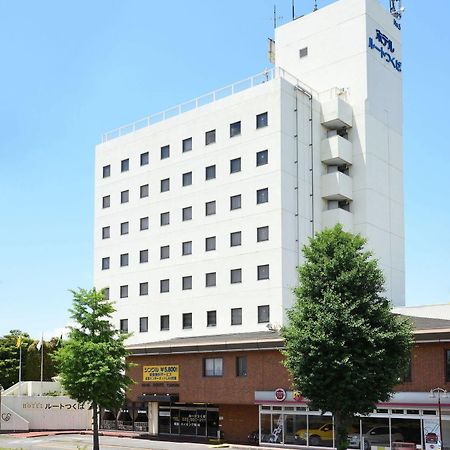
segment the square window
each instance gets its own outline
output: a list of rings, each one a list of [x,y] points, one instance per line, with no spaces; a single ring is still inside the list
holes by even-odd
[[[109,195],[102,197],[102,207],[103,209],[111,207],[110,206],[110,197]]]
[[[230,161],[230,173],[234,173],[242,171],[241,170],[241,158],[236,158],[231,160]]]
[[[231,311],[231,325],[242,325],[242,308],[232,308]]]
[[[125,172],[129,170],[129,159],[125,159],[121,161],[121,172]]]
[[[145,152],[140,154],[140,165],[143,166],[148,165],[149,163],[149,152]]]
[[[192,313],[183,313],[182,318],[182,325],[183,329],[192,329]]]
[[[268,126],[268,113],[266,112],[259,114],[256,117],[256,128],[260,128]]]
[[[149,254],[148,249],[144,249],[146,250],[140,250],[139,257],[139,262],[142,263],[147,263],[149,260]]]
[[[139,322],[139,332],[148,332],[148,317],[140,317]]]
[[[128,285],[124,285],[120,286],[120,298],[127,298],[128,296]]]
[[[160,151],[161,160],[164,159],[169,158],[170,156],[170,146],[168,145],[161,147],[161,153]]]
[[[102,228],[102,239],[109,239],[110,237],[110,226],[107,226]]]
[[[125,235],[129,233],[129,222],[125,222],[120,224],[120,233],[121,235]]]
[[[207,327],[215,327],[217,324],[217,315],[216,311],[207,311]]]
[[[161,315],[160,318],[160,327],[161,331],[165,331],[169,330],[169,315]]]
[[[215,179],[216,177],[216,166],[214,165],[210,165],[212,166],[207,166],[205,169],[205,179],[208,180]]]
[[[206,287],[212,287],[216,286],[216,272],[211,272],[213,273],[206,273],[205,278]]]
[[[129,262],[129,254],[127,253],[120,255],[120,267],[123,267],[128,266]]]
[[[268,305],[261,305],[263,306],[258,306],[258,323],[269,323],[270,319],[270,306]]]
[[[120,331],[126,333],[128,332],[128,319],[121,319],[120,322]]]
[[[186,277],[182,277],[182,289],[185,290],[191,290],[192,288],[192,276],[184,276]]]
[[[103,297],[105,300],[109,300],[110,298],[110,291],[109,287],[105,287],[107,288],[103,288]]]
[[[106,270],[110,269],[110,259],[109,257],[105,257],[103,258],[102,259],[102,270]]]
[[[241,246],[241,232],[239,231],[235,231],[234,233],[230,233],[230,247],[238,247],[240,244]]]
[[[304,58],[304,57],[308,56],[308,47],[304,47],[299,50],[299,56],[300,58]]]
[[[230,124],[230,137],[233,137],[241,134],[241,122],[240,121]]]
[[[205,215],[207,216],[216,214],[216,201],[210,201],[205,204]]]
[[[239,377],[246,377],[247,375],[247,357],[245,356],[240,356],[236,357],[236,376]]]
[[[192,150],[192,137],[185,139],[182,142],[182,151],[184,152],[188,152]]]
[[[192,241],[187,241],[182,243],[182,254],[183,256],[187,255],[191,255],[192,253]]]
[[[183,187],[186,186],[192,185],[192,172],[187,172],[182,175],[182,183]]]
[[[257,230],[257,242],[268,241],[269,239],[269,228],[268,226],[264,226],[262,227],[258,227]]]
[[[110,177],[111,173],[111,166],[109,165],[105,165],[107,166],[103,166],[102,174],[103,178],[105,178]]]
[[[209,145],[216,142],[216,130],[211,130],[205,133],[205,145]]]
[[[190,206],[182,209],[182,220],[185,221],[192,220],[192,207]]]
[[[170,212],[165,212],[160,214],[160,225],[162,226],[169,225],[170,223]]]
[[[257,267],[257,279],[260,280],[264,280],[269,279],[269,266],[268,264],[266,265],[261,265]]]
[[[230,272],[230,281],[232,284],[241,283],[242,281],[242,269],[238,268],[240,269],[232,269]]]
[[[129,191],[127,190],[121,192],[121,204],[130,202],[129,201]]]
[[[160,259],[168,259],[170,256],[170,246],[168,245],[164,246],[161,246],[160,249]]]
[[[268,164],[268,150],[264,150],[256,153],[256,166],[260,166]]]
[[[257,190],[257,204],[260,204],[268,202],[268,188],[263,188],[265,189],[261,189]]]
[[[204,358],[203,363],[203,375],[206,377],[219,377],[223,376],[223,358]]]
[[[149,196],[149,185],[147,184],[140,186],[140,198],[144,198]]]
[[[169,279],[162,279],[164,280],[160,280],[160,293],[168,293],[170,288],[170,284]]]
[[[241,195],[239,194],[240,195],[231,196],[230,199],[230,210],[240,209],[241,207]]]
[[[142,296],[147,296],[149,292],[149,289],[148,282],[141,282],[139,286],[139,295]]]
[[[214,235],[213,237],[209,237],[205,239],[205,251],[211,251],[216,250],[216,238]]]
[[[162,179],[160,183],[160,191],[162,192],[166,192],[170,190],[170,178],[165,178],[167,179]]]
[[[140,219],[140,229],[141,231],[150,229],[149,228],[149,219],[148,217],[144,217]]]

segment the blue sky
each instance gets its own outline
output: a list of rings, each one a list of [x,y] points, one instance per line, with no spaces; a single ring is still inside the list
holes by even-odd
[[[13,328],[20,328],[36,336],[63,326],[67,322],[71,296],[67,289],[92,285],[93,180],[94,148],[103,132],[258,72],[267,67],[266,39],[273,34],[271,18],[274,0],[192,0],[154,1],[144,0],[10,1],[2,0],[0,4],[0,171],[1,204],[0,239],[0,335]],[[450,145],[447,136],[448,120],[450,57],[450,3],[446,0],[427,2],[405,1],[406,11],[403,21],[404,102],[407,305],[450,302],[450,209],[446,202],[450,189]],[[290,19],[290,0],[277,0],[280,24]],[[297,1],[297,14],[312,10],[313,1]],[[319,0],[319,7],[332,2]]]

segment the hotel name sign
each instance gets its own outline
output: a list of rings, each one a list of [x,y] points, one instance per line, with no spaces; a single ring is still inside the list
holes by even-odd
[[[155,366],[143,366],[143,382],[179,382],[179,365],[157,365]]]
[[[392,41],[387,35],[383,33],[377,28],[375,38],[369,36],[369,48],[380,53],[380,58],[391,64],[394,69],[399,72],[402,72],[402,64],[395,55],[395,49]]]

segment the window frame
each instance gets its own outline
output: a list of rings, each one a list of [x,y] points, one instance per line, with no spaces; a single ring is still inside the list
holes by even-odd
[[[148,151],[140,154],[140,165],[141,167],[149,164],[149,153]]]
[[[163,245],[165,246],[160,246],[160,260],[170,259],[170,245]],[[166,254],[166,250],[167,252],[167,256],[165,256]]]
[[[109,164],[102,167],[102,178],[107,178],[111,176],[111,165]]]
[[[247,377],[248,375],[247,357],[244,355],[238,355],[240,356],[236,356],[235,362],[236,370],[236,377]],[[239,363],[244,362],[244,365]]]
[[[185,256],[192,255],[192,241],[186,241],[182,242],[182,256]],[[185,250],[185,246],[188,247],[189,252],[186,252]]]
[[[267,186],[266,188],[262,188],[257,190],[256,193],[256,203],[257,205],[267,203],[269,202],[269,189]]]
[[[125,191],[121,191],[120,198],[120,203],[123,204],[128,203],[129,201],[129,190],[123,190]]]
[[[171,191],[170,190],[170,177],[163,179],[160,180],[160,193],[167,192]]]
[[[242,244],[242,233],[241,231],[238,231],[234,232],[230,232],[230,247],[234,247],[241,246]],[[233,238],[235,237],[238,236],[238,243],[233,243]]]
[[[170,145],[165,145],[160,147],[160,160],[164,160],[165,159],[170,158]]]
[[[120,267],[127,267],[129,264],[129,253],[123,253],[125,254],[120,254]]]
[[[160,294],[165,293],[169,293],[170,291],[170,279],[161,279],[160,282]]]
[[[149,294],[149,283],[147,282],[140,282],[139,285],[139,296],[148,296]]]
[[[186,153],[193,150],[193,142],[192,137],[190,137],[182,140],[182,153]],[[191,145],[186,147],[187,143]]]
[[[214,251],[216,251],[217,246],[216,243],[216,236],[205,237],[205,252]],[[208,242],[214,242],[214,248],[212,248],[208,249]]]
[[[169,331],[170,329],[170,315],[160,315],[160,331]],[[166,320],[167,322],[167,326],[162,326],[165,325]]]
[[[237,268],[235,269],[231,269],[230,272],[230,284],[238,284],[242,283],[242,268]],[[233,274],[235,273],[239,273],[239,281],[233,281]]]
[[[165,211],[167,212],[160,213],[160,226],[165,226],[170,225],[170,213],[169,211]]]
[[[216,213],[216,200],[212,200],[214,201],[205,202],[205,216],[209,216],[217,214]],[[211,211],[209,210],[210,206],[212,208]]]
[[[270,265],[268,264],[264,264],[262,265],[258,265],[257,268],[257,280],[260,281],[265,280],[269,280],[270,278]],[[267,268],[267,276],[265,276],[265,272],[264,272]]]
[[[182,316],[182,329],[192,329],[193,327],[193,320],[192,313],[183,313]]]
[[[268,111],[261,113],[256,115],[256,129],[264,128],[268,126],[269,125],[268,116]]]
[[[215,310],[210,310],[212,311],[207,311],[207,327],[216,327],[217,325],[217,311]],[[213,316],[214,320],[215,321],[210,320]]]
[[[187,275],[189,276],[183,276],[182,279],[182,290],[184,291],[193,289],[193,279],[192,275]]]
[[[129,223],[128,221],[126,222],[122,222],[120,225],[120,235],[125,235],[129,234]]]
[[[125,158],[127,159],[121,160],[121,173],[128,172],[129,170],[129,158]]]
[[[110,208],[111,204],[111,196],[109,195],[107,195],[102,197],[102,209],[105,209]]]
[[[213,165],[207,166],[205,168],[205,181],[210,181],[208,180],[216,179],[216,166],[214,163]],[[213,176],[209,176],[208,171],[209,168],[213,173]]]
[[[216,143],[216,129],[211,129],[213,130],[206,131],[205,134],[205,146],[207,146]]]
[[[230,123],[230,138],[232,138],[241,135],[242,129],[241,125],[241,121],[237,121],[237,122]]]
[[[106,227],[102,227],[102,240],[109,239],[110,239],[111,236],[110,231],[110,226],[104,226]]]
[[[203,358],[203,377],[223,377],[224,375],[224,364],[223,357],[209,357],[207,358]],[[207,372],[206,364],[207,366],[207,361],[212,361],[213,365],[212,372],[209,371]],[[217,368],[218,369],[220,365],[220,371],[216,369],[216,365],[217,363]],[[218,361],[221,361],[219,366]]]
[[[148,263],[149,261],[149,251],[148,249],[144,249],[139,251],[139,263],[141,264]]]
[[[266,323],[270,323],[270,305],[260,305],[256,308],[258,308],[257,312],[258,324]],[[267,308],[267,320],[262,320],[263,314],[263,308]]]
[[[128,328],[129,330],[128,323],[128,319],[120,319],[119,326],[119,331],[123,333],[128,333]]]
[[[237,307],[239,308],[231,308],[230,311],[230,322],[231,326],[237,326],[242,325],[243,322],[242,317],[242,307]],[[239,313],[237,317],[234,316],[234,313]]]
[[[256,152],[256,167],[258,167],[266,165],[269,163],[268,158],[268,149],[264,149],[266,150],[263,150]],[[258,156],[266,154],[265,163],[263,157],[261,162]]]
[[[270,234],[270,230],[268,225],[266,226],[257,227],[257,242],[264,242],[269,241],[270,237],[269,232]],[[260,231],[262,234],[264,229],[265,231],[267,228],[267,239],[261,239],[260,236]]]
[[[149,229],[149,217],[148,216],[140,218],[140,231],[144,231]]]
[[[148,332],[148,316],[144,317],[140,317],[139,320],[139,331],[140,333],[144,333]],[[145,324],[145,326],[142,325]]]
[[[236,195],[230,196],[230,211],[237,210],[242,208],[242,194],[238,194]],[[233,200],[235,199],[239,199],[239,206],[235,207],[233,207]]]
[[[129,286],[127,285],[121,285],[119,289],[120,296],[119,294],[119,296],[121,299],[128,298],[129,294]]]
[[[209,273],[205,273],[205,287],[209,288],[210,287],[216,287],[217,285],[217,273],[215,272],[207,272]],[[210,279],[213,275],[213,284],[209,284],[209,277]]]
[[[149,184],[145,184],[140,186],[140,199],[149,197]]]
[[[237,173],[241,172],[242,167],[241,164],[242,162],[241,157],[236,157],[238,158],[231,159],[230,162],[230,174]]]
[[[183,173],[182,176],[182,187],[184,187],[191,186],[193,183],[193,176],[192,171],[188,171],[190,172]]]

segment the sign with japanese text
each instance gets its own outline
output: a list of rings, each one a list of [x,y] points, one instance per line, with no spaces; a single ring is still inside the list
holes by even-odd
[[[396,71],[401,72],[402,70],[402,64],[397,58],[395,54],[395,49],[393,45],[393,41],[385,34],[381,32],[381,30],[377,29],[375,38],[369,36],[369,48],[376,51],[380,53],[380,58],[392,65],[392,66]]]
[[[158,365],[156,366],[143,366],[143,382],[179,382],[179,365]]]

